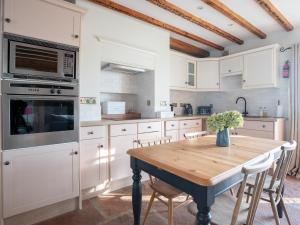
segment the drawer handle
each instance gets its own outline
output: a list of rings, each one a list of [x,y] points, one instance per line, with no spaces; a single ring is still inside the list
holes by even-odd
[[[10,162],[9,161],[5,161],[4,164],[4,165],[8,166],[6,165],[10,165]]]
[[[199,123],[196,123],[196,125],[199,125]]]
[[[88,135],[93,135],[95,133],[92,131],[87,132]]]
[[[174,127],[176,125],[172,124],[171,123],[171,127]]]
[[[149,126],[146,128],[150,129],[153,127]]]
[[[185,123],[182,125],[186,126],[188,124]]]
[[[120,131],[124,131],[123,132],[127,131],[125,128]]]
[[[266,128],[266,125],[264,124],[263,123],[262,128]]]

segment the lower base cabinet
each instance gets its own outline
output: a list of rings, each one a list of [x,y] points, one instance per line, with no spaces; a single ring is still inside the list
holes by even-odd
[[[179,140],[179,136],[178,132],[180,131],[176,130],[169,130],[165,132],[166,135],[165,136],[171,137],[171,141],[170,139],[171,142],[175,142]]]
[[[75,197],[79,195],[79,164],[78,143],[67,143],[61,144],[35,147],[13,150],[8,150],[3,152],[3,163],[2,167],[3,179],[3,216],[6,218],[18,214],[35,209],[61,201]]]

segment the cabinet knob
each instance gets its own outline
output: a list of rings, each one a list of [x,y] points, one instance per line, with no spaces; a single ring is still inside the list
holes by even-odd
[[[186,126],[188,124],[185,123],[182,125]]]
[[[246,81],[247,80],[243,80],[244,84]]]
[[[219,82],[217,82],[216,85],[219,86]]]
[[[78,151],[75,151],[74,154],[77,155],[78,155]]]
[[[5,18],[5,22],[10,23],[11,21],[11,19],[9,18]]]
[[[176,125],[172,124],[171,123],[171,127],[174,127]]]
[[[229,69],[228,72],[231,72],[231,69]]]
[[[146,128],[150,129],[153,127],[149,126]]]
[[[264,124],[263,123],[262,128],[266,128],[266,125]]]
[[[5,161],[4,164],[4,165],[8,166],[6,165],[10,165],[10,162],[9,161]]]
[[[95,133],[93,131],[89,131],[87,134],[89,135],[93,135]]]
[[[123,132],[127,131],[125,128],[120,131],[124,131]]]
[[[101,145],[98,145],[98,148],[103,148],[105,146]]]
[[[78,39],[79,37],[80,36],[76,34],[75,33],[74,38]]]

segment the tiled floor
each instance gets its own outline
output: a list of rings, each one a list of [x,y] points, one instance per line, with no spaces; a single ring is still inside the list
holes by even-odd
[[[110,194],[105,196],[101,196],[84,201],[82,210],[69,213],[63,215],[38,224],[36,225],[132,225],[133,223],[131,204],[131,191],[129,187]],[[285,196],[290,217],[293,225],[300,225],[300,181],[293,178],[288,178],[286,187]],[[155,202],[152,210],[145,225],[167,225],[167,210],[166,206],[159,202]],[[254,225],[271,225],[275,224],[269,204],[265,203],[260,203],[259,209],[258,209]],[[194,223],[194,219],[187,211],[187,207],[182,207],[177,209],[176,209],[174,217],[174,225],[191,225]],[[142,218],[144,214],[145,209],[150,197],[151,192],[149,189],[147,184],[143,184],[143,207]],[[287,225],[286,219],[281,219],[282,225]]]

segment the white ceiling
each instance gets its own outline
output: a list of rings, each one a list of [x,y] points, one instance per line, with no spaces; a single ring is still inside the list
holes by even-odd
[[[232,44],[230,41],[180,17],[148,2],[145,0],[113,0],[113,1],[145,14],[194,34],[218,44],[224,46]],[[233,21],[229,19],[200,0],[167,0],[170,2],[180,7],[230,33],[245,41],[251,38],[255,38],[256,36]],[[253,0],[221,0],[224,4],[250,22],[268,35],[270,33],[276,31],[283,30],[283,28],[272,18]],[[300,25],[300,0],[272,0],[272,2],[286,17],[294,26]],[[175,34],[171,34],[171,36],[203,48],[208,50],[212,49],[209,47]],[[202,6],[202,10],[198,8]]]

